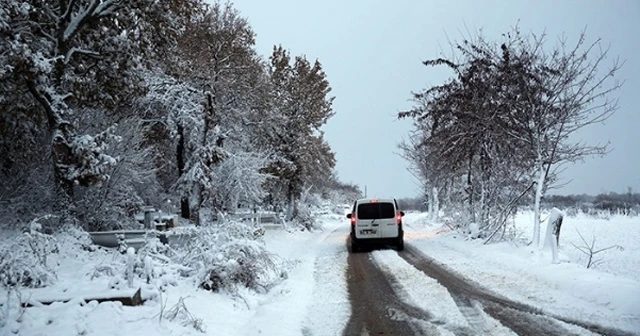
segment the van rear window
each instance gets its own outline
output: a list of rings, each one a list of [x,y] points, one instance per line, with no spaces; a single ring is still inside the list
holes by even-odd
[[[358,205],[357,219],[386,219],[395,217],[394,207],[392,203],[363,203],[363,204]]]

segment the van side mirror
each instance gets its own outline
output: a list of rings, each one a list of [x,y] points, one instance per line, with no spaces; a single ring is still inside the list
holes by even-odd
[[[350,213],[346,215],[346,218],[351,219],[352,218],[352,214]]]
[[[405,214],[403,211],[400,211],[400,215],[402,218]]]

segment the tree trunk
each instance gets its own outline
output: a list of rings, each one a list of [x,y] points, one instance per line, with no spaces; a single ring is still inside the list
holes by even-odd
[[[435,217],[433,213],[434,209],[434,205],[433,194],[430,192],[428,186],[427,188],[428,207],[429,219],[432,220],[435,218]]]
[[[73,159],[71,149],[68,144],[68,140],[70,135],[67,125],[57,123],[52,132],[52,141],[51,148],[53,160],[54,179],[56,199],[54,205],[54,212],[60,215],[60,223],[62,224],[71,218],[75,215],[74,190],[74,183],[68,178],[67,173],[69,168],[73,163]]]
[[[287,212],[286,216],[287,220],[291,220],[294,218],[296,211],[295,199],[294,186],[292,182],[289,182],[289,183],[287,191],[287,197],[288,203],[287,208]]]
[[[484,177],[483,177],[480,182],[480,194],[479,207],[480,211],[478,227],[483,230],[486,228],[487,224],[487,219],[488,215],[487,211],[486,190],[486,182]]]
[[[180,123],[177,128],[178,136],[178,142],[176,152],[177,165],[179,173],[181,177],[184,173],[185,167],[185,162],[184,157],[185,157],[184,134],[184,128]],[[180,213],[182,218],[189,219],[190,217],[189,196],[187,192],[183,192],[183,195],[180,201]]]
[[[471,157],[469,161],[469,166],[467,174],[467,185],[466,190],[468,198],[468,210],[467,208],[469,218],[468,219],[468,223],[465,223],[465,225],[476,222],[476,219],[474,205],[474,188],[472,178],[472,173],[471,168],[472,162]]]
[[[546,172],[542,163],[543,162],[539,162],[538,165],[539,174],[537,183],[536,188],[535,200],[534,205],[534,220],[533,237],[532,242],[533,246],[537,247],[539,246],[540,232],[540,205],[543,194],[544,185],[546,178]]]
[[[434,215],[432,219],[435,220],[438,218],[439,214],[439,208],[438,189],[435,187],[433,187],[432,192],[433,203],[433,207]]]

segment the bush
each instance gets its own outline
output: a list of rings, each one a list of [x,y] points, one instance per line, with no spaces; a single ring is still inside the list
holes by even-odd
[[[198,286],[205,289],[215,291],[226,290],[232,293],[236,293],[239,285],[252,289],[262,291],[271,287],[280,277],[280,267],[275,256],[269,253],[262,242],[256,238],[256,229],[250,223],[238,222],[228,222],[219,226],[213,227],[204,227],[191,229],[193,237],[181,252],[177,252],[176,261],[185,266],[192,268],[196,274]]]
[[[304,229],[311,231],[315,229],[319,229],[314,215],[311,208],[308,204],[304,203],[300,203],[298,207],[297,212],[293,219],[294,224]]]
[[[10,287],[21,286],[33,288],[44,287],[53,283],[56,278],[55,271],[49,266],[48,261],[50,255],[58,253],[59,249],[56,239],[52,236],[41,232],[42,228],[38,222],[39,218],[33,220],[28,231],[20,234],[16,234],[15,239],[7,239],[5,244],[0,247],[0,286],[7,288]]]

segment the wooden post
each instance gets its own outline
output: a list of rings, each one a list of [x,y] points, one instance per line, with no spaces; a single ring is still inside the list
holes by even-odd
[[[148,230],[153,229],[155,229],[152,224],[153,220],[152,216],[155,209],[152,207],[145,207],[143,208],[144,214],[144,228]]]

